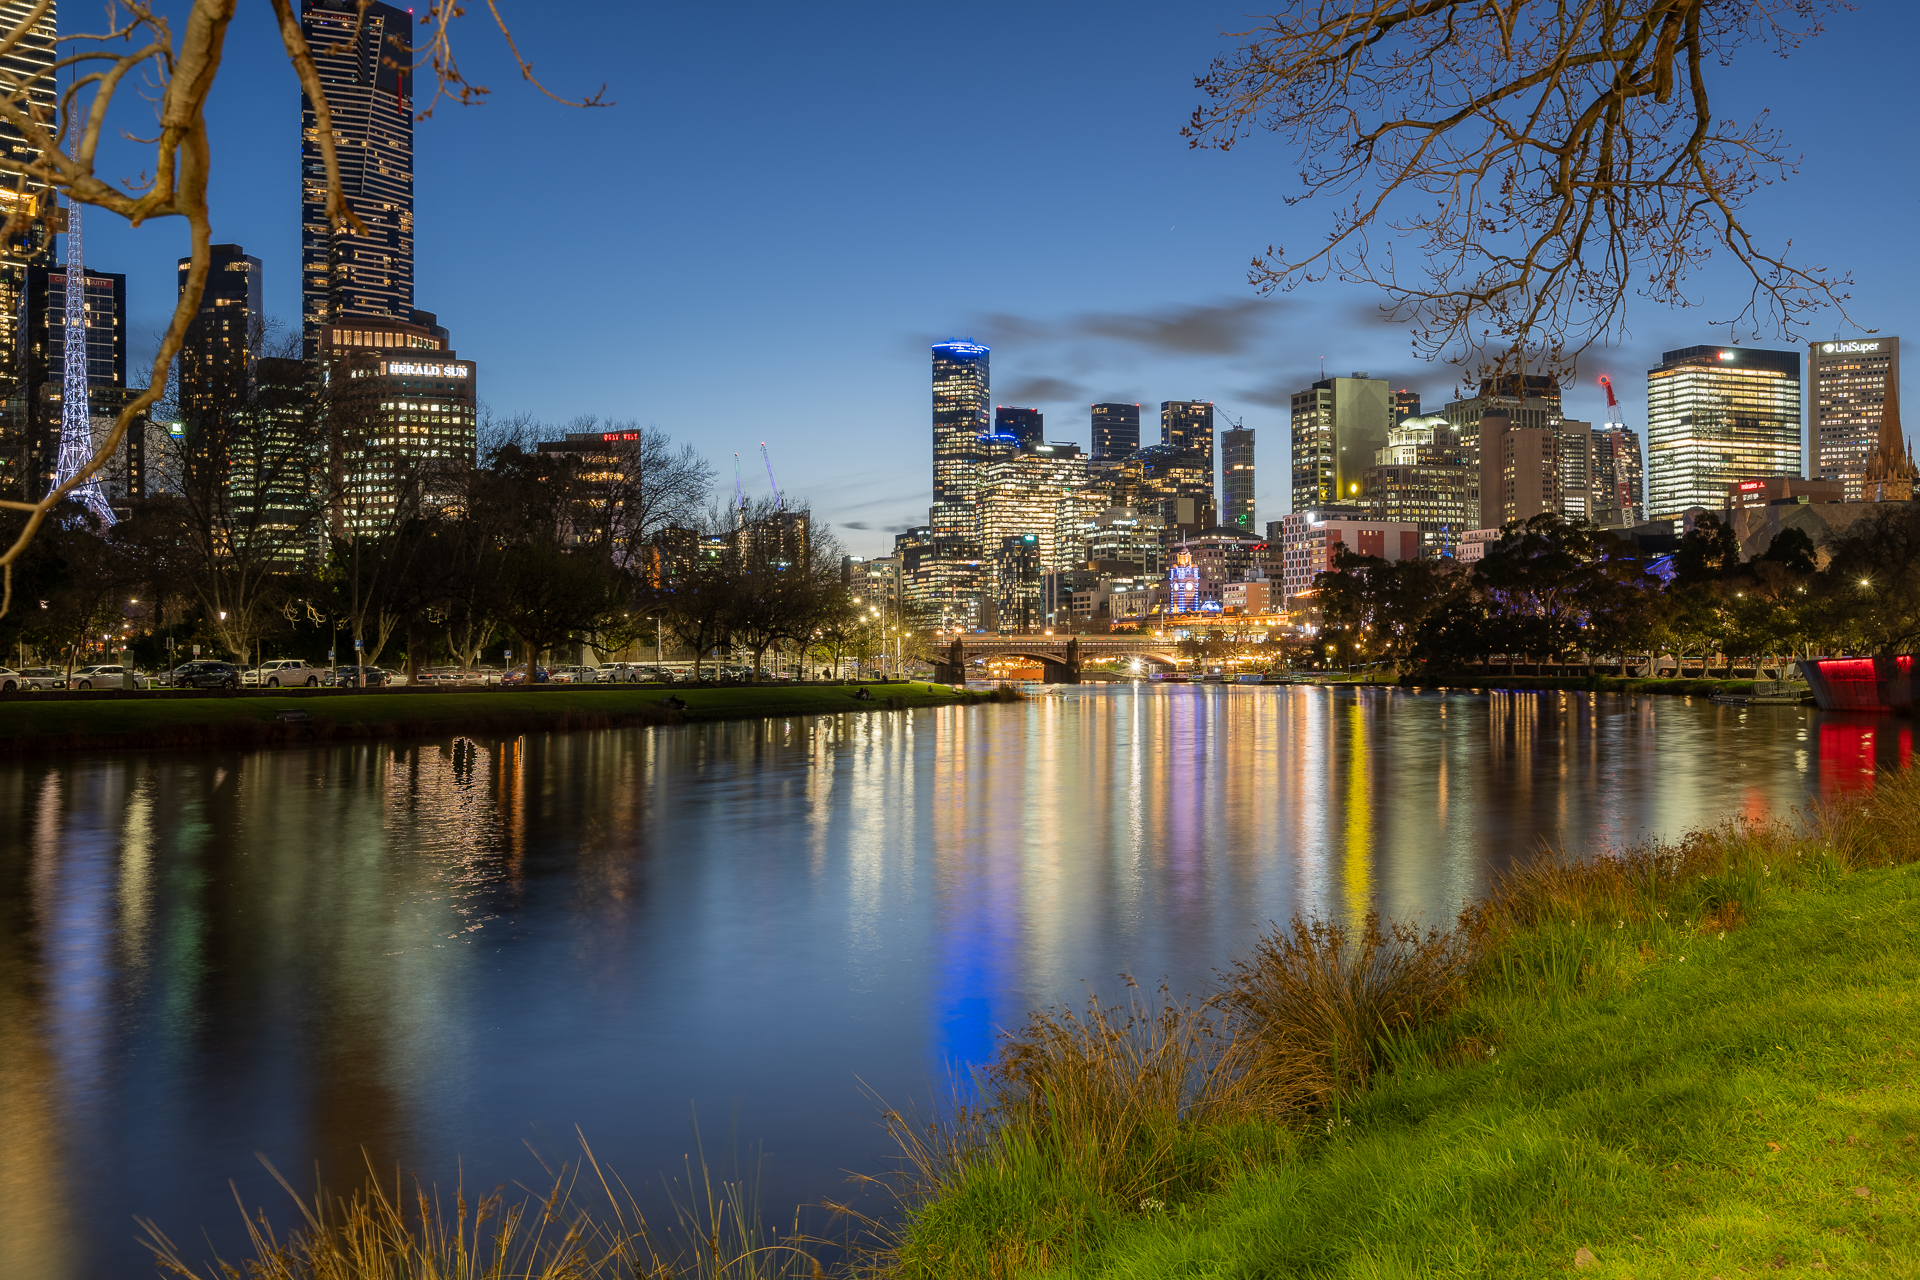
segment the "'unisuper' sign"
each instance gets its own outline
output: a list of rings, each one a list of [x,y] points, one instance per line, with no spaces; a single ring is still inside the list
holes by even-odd
[[[1865,341],[1854,340],[1850,341],[1830,342],[1821,344],[1822,354],[1844,354],[1877,352],[1881,347],[1881,341]]]
[[[469,373],[468,367],[457,364],[430,364],[395,361],[388,361],[386,365],[386,373],[391,376],[466,378]]]

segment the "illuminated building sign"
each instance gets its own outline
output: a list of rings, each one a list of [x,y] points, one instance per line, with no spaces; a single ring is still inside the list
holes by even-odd
[[[1878,351],[1882,345],[1880,341],[1856,341],[1830,342],[1821,345],[1821,349],[1824,354],[1849,353],[1869,353]]]
[[[1764,488],[1764,482],[1760,481],[1747,481],[1740,484],[1739,488],[1743,491],[1747,491],[1756,490]]]
[[[628,441],[635,441],[639,439],[639,433],[603,433],[600,438],[605,442]]]
[[[385,366],[385,372],[390,375],[399,376],[466,378],[469,372],[466,367],[456,364],[422,364],[391,361]]]

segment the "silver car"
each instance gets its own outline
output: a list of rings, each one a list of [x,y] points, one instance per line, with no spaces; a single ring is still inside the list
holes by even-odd
[[[118,689],[123,687],[125,676],[129,669],[117,664],[89,666],[76,670],[67,682],[68,688],[73,690]]]

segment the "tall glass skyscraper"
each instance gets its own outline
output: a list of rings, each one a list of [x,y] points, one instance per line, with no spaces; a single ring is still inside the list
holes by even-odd
[[[181,416],[190,422],[207,415],[238,409],[246,403],[250,389],[248,381],[256,327],[263,320],[261,260],[246,254],[240,245],[210,245],[210,266],[198,314],[188,327],[178,359],[178,402]],[[183,291],[190,271],[192,258],[180,258],[177,264],[178,288]]]
[[[1697,346],[1665,353],[1662,364],[1648,372],[1647,506],[1653,519],[1676,518],[1689,508],[1723,509],[1730,483],[1749,478],[1802,475],[1801,353],[1736,347]]]
[[[1891,401],[1897,414],[1899,390],[1899,338],[1890,334],[1812,343],[1810,347],[1809,445],[1813,453],[1814,478],[1842,481],[1845,501],[1861,501],[1864,474],[1877,446],[1884,406]]]
[[[44,222],[34,221],[0,246],[0,390],[10,387],[18,392],[22,359],[20,328],[29,267],[49,263],[52,238]],[[52,120],[56,112],[55,47],[57,6],[50,4],[0,60],[0,87],[22,107],[36,109]],[[0,426],[0,493],[15,500],[44,494],[42,467],[30,466],[30,457],[40,443],[32,425],[15,422]],[[10,177],[0,190],[0,222],[7,219],[26,203],[29,215],[41,212],[41,202],[48,198],[44,184],[32,178]],[[17,128],[0,123],[0,148],[17,169],[36,162],[40,156]],[[36,7],[32,0],[0,0],[0,27],[13,32],[29,21]]]
[[[1091,406],[1091,456],[1094,461],[1116,461],[1130,456],[1140,448],[1140,406],[1136,403],[1097,403]]]
[[[411,76],[411,17],[405,10],[380,2],[361,7],[360,0],[302,0],[302,28],[325,87],[344,191],[351,208],[367,226],[367,234],[331,230],[326,214],[326,177],[314,104],[303,94],[301,155],[303,336],[308,360],[320,357],[320,329],[330,322],[359,319],[410,322],[414,306],[413,110]]]
[[[1235,428],[1222,435],[1222,524],[1244,534],[1256,534],[1255,515],[1255,433],[1252,429]]]
[[[1014,437],[1020,450],[1030,452],[1044,443],[1044,421],[1042,412],[1036,408],[996,406],[994,413],[994,434]]]
[[[936,557],[977,560],[980,553],[978,507],[978,438],[993,431],[990,398],[990,348],[968,341],[953,341],[932,346],[933,503],[930,512]]]

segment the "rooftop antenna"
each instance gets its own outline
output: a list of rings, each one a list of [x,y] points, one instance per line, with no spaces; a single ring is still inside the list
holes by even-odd
[[[80,203],[69,197],[67,209],[62,401],[60,446],[50,494],[72,480],[87,466],[94,453],[90,407],[87,347],[87,320]],[[116,521],[95,473],[71,491],[70,496],[77,498],[103,523],[111,526]],[[75,130],[74,153],[78,157],[81,131]]]
[[[766,467],[770,485],[776,504],[776,510],[784,510],[783,502],[774,477],[767,448],[766,442],[762,441],[760,447]]]

